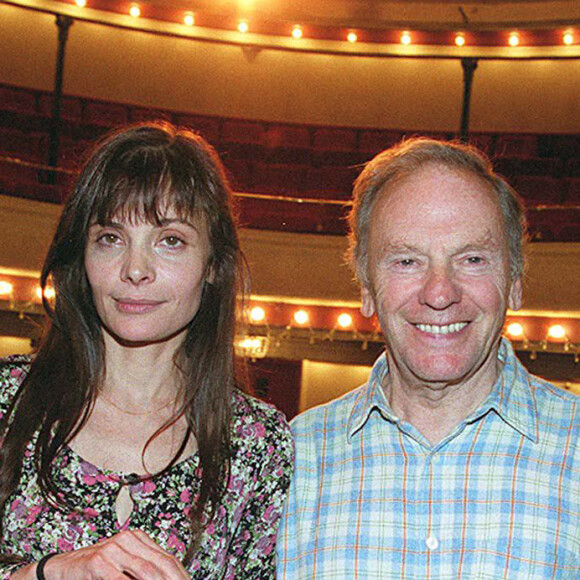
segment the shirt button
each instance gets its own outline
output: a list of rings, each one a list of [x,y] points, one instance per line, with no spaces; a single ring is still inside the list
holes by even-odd
[[[426,545],[429,550],[434,550],[438,548],[439,546],[439,542],[437,538],[433,536],[429,536],[426,540]]]

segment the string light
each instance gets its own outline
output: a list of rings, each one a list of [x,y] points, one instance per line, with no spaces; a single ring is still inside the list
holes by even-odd
[[[347,38],[348,42],[352,43],[356,43],[358,39],[358,38],[357,34],[353,31],[352,31],[348,33]]]
[[[349,328],[352,324],[353,320],[351,315],[347,313],[342,313],[338,316],[337,321],[337,323],[339,327],[344,328]]]
[[[75,0],[76,5],[81,8],[87,7],[86,6],[86,0]]]
[[[292,36],[296,39],[298,39],[302,38],[303,34],[302,27],[301,29],[300,25],[295,25],[293,28],[292,32]]]
[[[237,27],[239,32],[242,33],[247,33],[249,30],[249,24],[247,20],[240,20]]]
[[[555,324],[555,325],[550,326],[548,330],[548,338],[557,339],[562,339],[566,337],[566,330],[563,326],[559,324]]]
[[[9,295],[11,294],[13,290],[13,286],[11,283],[4,281],[0,281],[0,295],[4,296]]]
[[[193,26],[195,23],[195,17],[193,13],[194,12],[186,12],[184,15],[184,24],[188,26]]]
[[[466,40],[464,35],[462,34],[457,34],[455,37],[455,44],[459,47],[461,47],[465,45]]]
[[[566,32],[563,36],[563,43],[566,45],[572,45],[574,42],[574,35],[571,33],[573,32]]]
[[[300,325],[304,325],[308,323],[309,319],[309,315],[307,311],[303,310],[299,310],[295,312],[293,317],[295,322]]]
[[[519,37],[517,33],[511,33],[508,40],[510,46],[515,47],[519,45]]]
[[[266,315],[265,311],[262,307],[258,306],[254,307],[250,310],[250,320],[255,323],[264,321]]]
[[[44,296],[47,300],[51,300],[55,297],[56,293],[54,288],[51,286],[46,286],[44,290]],[[42,300],[42,296],[43,294],[41,286],[37,286],[36,291],[36,296],[38,300]]]
[[[401,36],[400,41],[403,45],[407,45],[411,44],[412,40],[412,38],[409,32],[405,31]]]
[[[139,18],[141,15],[141,10],[138,4],[132,4],[129,10],[129,14],[134,18]]]
[[[514,338],[522,337],[524,333],[524,331],[523,327],[520,323],[516,322],[511,322],[507,327],[506,331],[508,335]]]

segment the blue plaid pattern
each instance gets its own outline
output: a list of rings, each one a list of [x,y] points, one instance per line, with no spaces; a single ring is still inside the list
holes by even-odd
[[[388,370],[384,354],[377,360],[368,383],[339,399],[300,415],[293,423],[296,449],[295,474],[278,538],[278,579],[283,580],[336,580],[399,579],[403,580],[450,579],[580,579],[580,398],[529,374],[517,359],[510,344],[503,339],[498,355],[504,363],[502,374],[487,400],[439,444],[433,446],[415,429],[392,414],[380,384]]]

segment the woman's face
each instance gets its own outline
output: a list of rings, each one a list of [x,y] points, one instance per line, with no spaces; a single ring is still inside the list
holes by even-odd
[[[188,325],[198,311],[210,252],[210,247],[205,220],[185,221],[178,218],[174,212],[168,211],[160,225],[137,219],[114,221],[104,225],[95,224],[90,227],[85,254],[85,267],[96,309],[106,332],[122,343],[141,344],[161,342],[173,339],[181,340]]]

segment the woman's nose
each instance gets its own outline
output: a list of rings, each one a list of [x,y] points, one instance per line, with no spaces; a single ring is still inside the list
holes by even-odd
[[[155,275],[152,260],[147,251],[141,248],[131,248],[127,251],[122,268],[121,277],[122,279],[136,285],[154,280]]]

